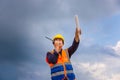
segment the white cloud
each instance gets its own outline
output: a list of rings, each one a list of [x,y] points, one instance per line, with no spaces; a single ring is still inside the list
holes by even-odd
[[[97,53],[100,53],[97,55],[93,54],[93,51],[92,54],[89,55],[88,53],[87,55],[83,54],[84,55],[86,56],[82,56],[82,53],[79,57],[76,57],[80,59],[79,60],[73,61],[73,65],[75,68],[75,72],[78,77],[76,77],[81,79],[88,80],[120,80],[120,71],[119,69],[120,65],[120,61],[119,57],[114,56],[111,54],[114,54],[114,53],[118,55],[120,55],[120,42],[119,40],[115,46],[107,46],[109,47],[103,46],[105,47],[98,50],[97,51],[95,47],[93,50],[94,51]],[[104,55],[106,54],[110,54],[111,55]],[[89,51],[93,49],[88,50],[87,48],[88,52]],[[112,51],[114,50],[115,52]],[[97,47],[98,49],[98,46]],[[103,53],[105,54],[102,54]],[[83,57],[80,57],[81,56]],[[93,59],[95,60],[92,60]],[[87,76],[87,79],[86,78]]]
[[[88,62],[89,63],[80,63],[78,64],[80,65],[76,66],[78,70],[82,70],[83,72],[83,74],[85,74],[89,73],[91,76],[92,77],[95,79],[100,80],[104,80],[105,78],[105,77],[104,73],[106,69],[106,65],[102,63],[96,63],[92,64]]]
[[[88,75],[92,77],[93,79],[94,80],[120,80],[120,73],[110,73],[109,66],[108,64],[104,63],[100,62],[102,63],[91,63],[89,62],[85,63],[74,63],[75,69],[76,67],[77,75],[80,73],[87,75],[85,76],[88,77]],[[90,80],[92,79],[87,79]]]
[[[118,41],[116,45],[111,48],[115,51],[115,53],[118,55],[120,55],[120,41]]]
[[[120,80],[120,74],[113,74],[111,78],[111,79],[108,80]]]

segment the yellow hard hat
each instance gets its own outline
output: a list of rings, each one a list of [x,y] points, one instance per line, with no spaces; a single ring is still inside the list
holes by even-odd
[[[58,34],[53,37],[53,41],[56,39],[62,39],[64,43],[64,37],[60,34]]]

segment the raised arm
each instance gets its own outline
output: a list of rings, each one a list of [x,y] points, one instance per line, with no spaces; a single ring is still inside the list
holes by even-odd
[[[79,26],[79,23],[78,16],[75,16],[76,27],[75,36],[72,46],[71,45],[68,49],[69,56],[70,58],[72,54],[77,50],[80,40],[81,30]]]

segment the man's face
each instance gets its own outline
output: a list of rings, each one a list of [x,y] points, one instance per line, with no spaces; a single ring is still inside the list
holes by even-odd
[[[57,47],[55,46],[62,48],[64,44],[62,40],[63,39],[58,39],[60,38],[54,40],[54,47]]]

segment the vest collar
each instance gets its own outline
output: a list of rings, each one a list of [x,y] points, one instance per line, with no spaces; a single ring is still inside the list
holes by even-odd
[[[60,54],[62,54],[62,50],[64,49],[61,49],[59,53]],[[53,50],[57,53],[55,49]]]

